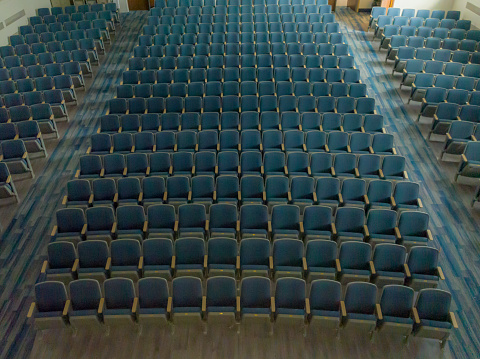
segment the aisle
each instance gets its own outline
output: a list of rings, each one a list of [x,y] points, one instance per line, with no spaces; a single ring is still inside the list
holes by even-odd
[[[453,175],[457,165],[452,163],[439,163],[436,157],[439,153],[431,148],[436,146],[425,140],[420,130],[426,126],[418,125],[415,121],[418,110],[417,106],[407,106],[403,91],[399,91],[399,79],[391,75],[391,65],[384,65],[385,52],[378,54],[378,41],[371,43],[372,32],[366,34],[363,30],[367,28],[369,14],[358,14],[347,8],[337,8],[336,18],[355,58],[356,67],[360,69],[363,82],[367,84],[369,97],[375,97],[378,113],[384,115],[387,131],[395,136],[395,146],[400,154],[407,158],[407,171],[412,181],[421,183],[420,196],[427,212],[430,216],[430,227],[434,236],[434,246],[440,249],[439,263],[447,279],[438,287],[452,292],[453,301],[451,308],[455,313],[459,322],[459,328],[452,337],[444,357],[461,358],[480,357],[480,304],[478,300],[480,289],[480,209],[471,209],[469,202],[473,193],[474,187],[453,184]]]
[[[37,180],[20,206],[11,223],[4,233],[0,245],[0,284],[1,288],[0,301],[0,331],[1,335],[0,358],[27,358],[32,348],[35,336],[32,326],[26,323],[27,311],[33,297],[33,287],[38,278],[42,263],[46,258],[47,246],[50,240],[50,232],[55,222],[55,211],[59,208],[66,189],[66,184],[73,176],[78,166],[80,156],[85,153],[88,146],[89,138],[96,130],[99,116],[105,113],[107,100],[113,98],[116,86],[121,81],[121,74],[126,68],[134,46],[146,20],[147,12],[132,12],[122,16],[122,24],[118,27],[115,40],[100,67],[97,75],[87,92],[84,101],[79,107],[75,117],[70,123],[65,135],[51,155],[42,173],[37,174]]]

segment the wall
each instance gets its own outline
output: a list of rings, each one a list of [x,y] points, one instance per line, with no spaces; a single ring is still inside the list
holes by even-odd
[[[3,46],[8,44],[8,37],[18,32],[18,27],[24,25],[28,25],[28,17],[36,15],[36,9],[43,7],[50,7],[50,0],[0,0],[0,45]]]
[[[461,11],[461,19],[472,20],[472,28],[477,27],[475,28],[480,28],[480,1],[476,0],[454,0],[452,9]],[[467,4],[470,3],[469,8],[471,9],[467,9]]]
[[[445,10],[447,11],[452,9],[452,0],[420,0],[422,1],[416,0],[395,0],[394,7],[405,8],[421,9],[438,10]],[[470,0],[473,1],[478,1],[476,0]]]

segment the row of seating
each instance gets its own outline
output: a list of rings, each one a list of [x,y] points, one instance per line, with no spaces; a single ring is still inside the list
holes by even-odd
[[[366,241],[375,246],[382,243],[401,244],[408,248],[416,246],[425,246],[434,239],[428,229],[429,217],[425,212],[411,211],[401,211],[397,218],[397,213],[389,209],[373,209],[368,212],[367,225],[365,225],[365,211],[361,208],[348,206],[337,208],[334,220],[331,208],[322,206],[305,206],[304,215],[307,219],[300,221],[300,208],[296,205],[274,205],[272,211],[272,221],[268,220],[268,207],[260,204],[245,204],[240,207],[240,221],[237,220],[237,206],[230,204],[213,204],[209,206],[210,220],[206,220],[205,205],[198,202],[189,204],[177,202],[179,221],[175,221],[175,210],[173,205],[155,204],[149,206],[146,218],[144,207],[130,203],[116,208],[117,221],[113,207],[107,204],[87,208],[84,215],[82,208],[67,208],[57,211],[57,224],[53,229],[51,235],[54,241],[65,241],[77,244],[83,240],[99,239],[109,242],[113,240],[126,239],[140,242],[147,238],[201,238],[202,242],[206,238],[224,237],[245,240],[245,238],[255,237],[277,240],[287,238],[302,239],[308,242],[315,239],[333,240],[338,245],[349,242],[362,243]],[[303,244],[300,240],[296,246],[302,245],[300,257],[303,256]],[[371,250],[370,244],[365,250],[370,254]],[[370,235],[369,224],[372,230]]]
[[[236,6],[273,5],[319,5],[326,5],[328,1],[324,0],[256,0],[190,0],[155,0],[154,8],[158,8],[162,9],[166,7],[173,7],[175,8],[181,6],[187,7],[194,6],[201,6],[199,7],[208,6]]]
[[[255,95],[239,96],[221,96],[189,96],[184,98],[180,96],[143,98],[139,97],[125,99],[119,98],[108,101],[108,109],[107,114],[139,114],[154,113],[181,114],[187,112],[216,112],[220,113],[233,112],[263,112],[267,111],[284,113],[293,111],[300,120],[300,114],[307,113],[339,113],[346,114],[350,113],[363,115],[376,114],[374,98],[364,97],[355,98],[346,96],[337,98],[330,96],[301,96],[285,95],[278,98],[274,95],[266,95],[259,98]],[[35,81],[48,79],[44,77],[35,79]],[[36,89],[39,90],[50,90],[50,88]],[[186,84],[182,87],[186,91]],[[2,87],[0,81],[0,92]]]
[[[58,137],[58,131],[57,126],[54,120],[55,118],[53,107],[50,103],[39,103],[29,106],[23,105],[19,105],[12,107],[8,110],[5,108],[0,108],[0,125],[3,131],[5,131],[1,136],[3,140],[8,139],[14,139],[12,129],[15,125],[28,128],[27,133],[32,134],[34,123],[38,124],[40,129],[43,134],[54,134],[57,139]],[[48,92],[44,99],[50,99]],[[37,136],[36,132],[34,137]]]
[[[316,131],[330,132],[339,131],[351,133],[358,132],[364,132],[372,134],[384,133],[383,124],[383,116],[379,115],[343,114],[337,113],[309,113],[302,114],[291,112],[286,112],[281,115],[276,112],[265,112],[261,113],[250,111],[239,114],[235,112],[224,112],[220,118],[220,114],[211,112],[202,114],[188,112],[181,114],[151,114],[105,115],[100,118],[100,126],[96,133],[113,134],[123,132],[135,133],[140,132],[153,132],[168,131],[175,132],[183,130],[194,131],[250,130],[269,131],[282,131],[300,130],[305,132]],[[218,141],[218,136],[208,133],[199,133],[199,150],[206,149],[214,150]],[[320,148],[327,142],[326,138],[327,134],[307,134],[305,139],[308,149]],[[265,151],[269,148],[278,149],[283,142],[283,134],[275,132],[268,132],[269,139],[263,139],[270,143],[264,143]],[[162,141],[166,141],[165,145],[157,144],[158,149],[167,149],[171,142],[172,134],[165,134]],[[461,114],[466,120],[467,116]],[[11,100],[7,97],[7,103]],[[3,118],[9,118],[5,114]],[[315,145],[315,141],[321,142]],[[359,137],[369,138],[364,136]]]
[[[369,28],[372,28],[378,20],[378,17],[382,15],[388,15],[393,17],[400,16],[409,18],[418,17],[425,19],[432,18],[440,20],[447,19],[452,19],[459,22],[460,18],[461,12],[456,10],[444,11],[446,10],[438,10],[418,9],[418,10],[406,8],[404,9],[393,7],[388,8],[388,13],[387,8],[378,6],[374,6],[371,11],[369,22]]]
[[[39,64],[44,66],[48,64],[57,63],[64,63],[74,61],[76,61],[80,63],[85,74],[91,74],[91,63],[98,65],[98,57],[93,57],[93,60],[90,60],[90,54],[88,50],[84,49],[76,49],[72,51],[64,50],[59,46],[59,51],[53,52],[47,52],[49,51],[42,52],[37,55],[33,54],[26,54],[21,56],[13,55],[2,58],[0,62],[0,68],[5,68],[10,69],[14,67],[27,67]]]
[[[360,329],[372,336],[378,331],[405,336],[407,341],[409,336],[433,338],[441,341],[442,349],[452,330],[458,328],[455,316],[450,310],[451,294],[442,290],[428,289],[421,291],[413,307],[414,292],[410,289],[395,285],[383,288],[380,304],[376,304],[377,286],[366,283],[352,283],[346,288],[345,301],[341,301],[341,286],[328,280],[316,281],[307,299],[305,281],[293,278],[284,278],[275,284],[275,297],[271,297],[271,284],[268,279],[255,277],[243,279],[240,285],[240,297],[236,296],[237,290],[235,280],[223,277],[208,279],[206,296],[203,296],[202,282],[199,278],[185,277],[173,280],[172,298],[170,297],[167,282],[158,278],[147,278],[139,282],[138,297],[136,297],[134,283],[126,278],[112,278],[104,283],[105,299],[102,295],[98,281],[80,280],[70,283],[70,301],[64,283],[52,281],[37,284],[35,288],[37,302],[32,303],[27,317],[34,317],[37,330],[70,326],[81,329],[101,328],[128,324],[132,328],[138,325],[142,327],[160,326],[166,328],[170,320],[175,324],[194,324],[204,327],[203,320],[210,325],[224,325],[234,328],[238,319],[245,325],[262,325],[266,333],[273,330],[272,323],[282,326],[287,325],[306,332],[307,327],[314,332],[318,328],[328,328],[336,330]],[[432,302],[441,304],[433,307]]]
[[[48,8],[38,8],[37,11],[38,16],[43,17],[50,15],[57,16],[63,14],[72,14],[78,12],[82,13],[86,13],[91,11],[96,12],[100,12],[106,10],[110,11],[115,14],[118,13],[117,3],[113,2],[107,2],[105,3],[83,4],[76,6],[74,5],[62,7],[61,6]]]
[[[445,19],[441,20],[434,18],[429,18],[425,19],[418,17],[413,18],[409,18],[404,16],[399,16],[393,17],[389,15],[382,15],[377,18],[374,29],[374,38],[381,36],[386,26],[392,25],[397,26],[411,26],[416,28],[425,27],[434,29],[439,28],[443,28],[447,30],[452,30],[459,29],[467,31],[470,31],[471,24],[471,20],[463,20]]]
[[[276,205],[292,203],[299,206],[303,209],[310,203],[330,206],[334,209],[338,206],[350,206],[354,205],[365,206],[366,210],[379,209],[393,209],[400,212],[404,210],[422,210],[423,204],[418,197],[419,185],[408,181],[402,181],[395,183],[389,180],[385,181],[377,180],[372,177],[365,177],[370,181],[367,189],[366,182],[348,180],[344,179],[341,187],[341,178],[319,178],[314,189],[315,182],[305,177],[294,177],[290,180],[284,176],[278,175],[266,177],[265,184],[260,183],[260,179],[256,176],[248,178],[244,176],[242,182],[231,176],[219,176],[215,184],[213,171],[199,171],[199,176],[193,177],[190,184],[183,179],[177,180],[167,180],[167,187],[163,177],[157,176],[143,177],[141,181],[136,177],[123,178],[118,176],[108,176],[103,179],[92,179],[92,186],[87,179],[77,179],[67,182],[67,194],[61,203],[69,208],[76,207],[85,209],[92,206],[107,205],[113,208],[125,205],[138,204],[147,208],[151,205],[167,202],[169,190],[178,192],[175,187],[186,185],[187,202],[204,204],[208,210],[214,202],[223,203],[249,203],[253,201],[252,191],[258,191],[247,186],[252,185],[260,189],[262,200],[271,208]],[[315,219],[319,223],[327,223],[326,214],[317,213]],[[362,201],[352,200],[352,194],[361,199]],[[283,219],[287,223],[292,219]],[[232,190],[227,189],[231,184]]]
[[[262,133],[254,129],[244,129],[240,136],[236,130],[221,130],[219,137],[216,131],[208,130],[198,132],[190,130],[183,130],[176,134],[168,130],[160,132],[155,135],[151,132],[131,133],[126,132],[112,134],[104,133],[92,135],[91,146],[87,149],[87,153],[102,155],[113,153],[127,154],[131,153],[180,152],[198,152],[209,151],[213,152],[230,151],[243,153],[253,151],[258,152],[260,156],[262,152],[282,151],[288,154],[292,152],[305,152],[314,153],[318,152],[364,154],[375,154],[383,156],[397,154],[393,142],[393,135],[380,133],[373,135],[367,133],[357,132],[349,134],[337,131],[342,126],[338,117],[328,121],[326,116],[324,122],[326,132],[312,131],[305,133],[300,130],[290,130],[283,132],[276,130],[269,130]]]
[[[106,241],[89,240],[78,243],[78,256],[73,243],[59,241],[48,245],[48,258],[43,265],[41,275],[42,280],[56,280],[68,283],[76,279],[95,279],[103,282],[108,278],[125,277],[137,282],[140,278],[159,277],[170,280],[174,277],[193,276],[201,279],[205,277],[214,278],[220,276],[244,278],[254,275],[273,278],[277,281],[285,277],[304,278],[309,284],[319,279],[337,280],[342,284],[347,284],[352,281],[371,282],[380,288],[386,285],[407,285],[415,290],[436,287],[440,279],[444,279],[443,273],[438,265],[438,249],[422,246],[412,247],[407,259],[407,249],[403,246],[392,244],[377,244],[372,252],[371,244],[360,242],[343,242],[338,250],[335,242],[322,240],[310,240],[305,247],[298,239],[276,239],[272,247],[267,239],[253,238],[242,239],[239,246],[234,238],[213,237],[206,243],[200,238],[181,237],[174,242],[167,238],[159,238],[147,239],[141,243],[134,239],[118,239],[111,242],[109,247]],[[421,276],[426,276],[426,282],[421,283]]]
[[[24,122],[12,123],[0,123],[0,144],[4,141],[21,139],[25,143],[26,148],[29,153],[38,152],[42,151],[46,158],[47,153],[42,134],[40,126],[45,127],[46,124],[41,124],[41,122],[33,121],[22,121]],[[52,125],[49,122],[48,126]]]
[[[440,120],[443,122],[454,120],[463,120],[471,122],[479,122],[480,106],[472,104],[467,104],[464,99],[469,97],[463,90],[456,91],[433,87],[430,87],[426,89],[425,97],[422,100],[422,105],[418,116],[417,121],[422,117],[434,117],[434,125],[436,126],[436,121]],[[440,102],[444,103],[439,110]]]
[[[436,102],[431,100],[431,99],[440,97],[444,99],[440,102],[454,103],[460,105],[469,105],[480,106],[480,92],[474,91],[469,92],[468,90],[453,88],[437,87],[434,83],[442,84],[443,86],[444,81],[439,81],[439,78],[434,78],[434,74],[416,74],[414,83],[415,87],[412,86],[412,90],[410,95],[409,102],[412,100],[418,102],[422,102],[425,98],[427,103]],[[426,99],[426,92],[429,92],[430,101]],[[432,92],[433,88],[438,89],[434,91],[435,97]],[[443,78],[440,80],[448,80]],[[446,85],[450,87],[447,82]],[[450,81],[451,84],[454,81]]]
[[[8,167],[9,173],[14,174],[29,173],[32,179],[35,177],[34,173],[26,147],[24,141],[20,139],[15,139],[1,142],[0,146],[2,154],[0,156],[0,163],[5,163]],[[18,194],[16,197],[18,198]]]
[[[201,68],[185,69],[175,69],[175,60],[173,56],[162,64],[169,62],[170,69],[158,70],[128,70],[123,73],[121,84],[133,84],[148,83],[153,85],[160,84],[170,84],[174,82],[187,83],[196,83],[190,87],[202,87],[198,91],[207,86],[198,83],[215,82],[219,84],[210,87],[221,87],[219,96],[223,94],[222,89],[222,83],[230,83],[229,87],[236,88],[240,86],[239,82],[253,81],[259,83],[258,87],[265,87],[264,92],[271,95],[276,93],[275,83],[283,82],[282,87],[293,86],[285,84],[286,81],[292,83],[292,76],[295,76],[293,82],[310,82],[313,87],[318,86],[316,93],[323,93],[328,96],[330,87],[326,85],[314,85],[318,83],[332,83],[336,82],[347,83],[361,83],[359,70],[354,68],[347,69],[331,68],[327,69],[321,68],[288,68],[288,59],[286,55],[284,59],[279,59],[285,66],[273,68],[269,67],[256,69],[254,66],[240,69],[236,67],[218,68],[207,68],[207,56],[200,56],[197,63]],[[160,94],[165,93],[165,86],[154,86],[152,90],[158,90]],[[158,58],[152,64],[156,68]],[[168,97],[163,95],[153,97]],[[237,82],[235,86],[231,82]]]
[[[457,76],[456,88],[458,88],[459,81],[459,77],[465,78],[465,81],[471,86],[467,87],[465,86],[461,88],[471,91],[475,88],[477,82],[480,77],[480,64],[468,64],[463,67],[461,64],[451,63],[445,63],[441,61],[430,60],[426,61],[417,59],[408,59],[406,62],[400,86],[412,86],[416,75],[422,73],[427,73],[435,75],[445,75],[444,68],[449,65],[451,76],[455,76],[454,73],[462,68],[461,74]]]
[[[316,97],[325,96],[330,96],[338,98],[343,97],[350,97],[354,98],[367,97],[367,89],[365,84],[359,83],[348,83],[344,82],[326,83],[295,82],[281,81],[274,83],[261,81],[257,83],[249,81],[238,83],[238,81],[221,83],[214,81],[207,83],[198,82],[184,83],[180,82],[181,77],[185,73],[174,69],[173,75],[175,82],[172,84],[156,84],[151,82],[156,79],[155,73],[149,72],[141,72],[137,75],[140,77],[140,84],[124,84],[117,86],[117,98],[123,98],[127,99],[137,97],[143,98],[158,97],[180,96],[184,97],[189,96],[240,96],[256,95],[260,97],[268,95],[285,96],[285,95],[306,96],[312,95]],[[135,82],[128,79],[130,74],[125,76],[126,82]],[[153,74],[153,79],[148,77]]]
[[[0,161],[0,198],[9,198],[14,197],[17,203],[19,202],[18,192],[17,191],[11,176],[10,172],[6,163]]]
[[[461,157],[461,160],[455,176],[455,182],[457,181],[459,176],[469,177],[474,178],[480,178],[480,168],[479,163],[480,159],[479,157],[480,143],[476,142],[469,141],[465,147],[465,149]],[[475,195],[475,197],[479,196]]]
[[[78,23],[82,21],[88,21],[103,20],[107,22],[110,29],[114,32],[115,30],[115,23],[118,18],[118,13],[108,10],[104,10],[98,12],[94,11],[69,13],[65,14],[37,16],[32,16],[28,18],[29,23],[31,26],[46,25],[57,22],[64,23],[72,21]]]

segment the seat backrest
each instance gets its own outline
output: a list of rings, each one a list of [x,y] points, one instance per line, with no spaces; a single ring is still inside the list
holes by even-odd
[[[429,220],[429,216],[427,213],[418,211],[407,211],[401,213],[399,217],[398,223],[398,227],[402,236],[426,236],[426,232],[428,228]]]
[[[210,218],[209,225],[210,229],[221,228],[230,228],[235,229],[237,221],[237,211],[236,206],[231,204],[226,204],[219,203],[213,204],[210,208]]]
[[[104,283],[105,301],[105,305],[107,309],[131,309],[132,307],[135,296],[134,284],[132,280],[127,278],[109,278]]]
[[[301,267],[304,250],[303,242],[297,239],[279,239],[274,242],[273,247],[273,260],[274,266],[290,266]]]
[[[311,283],[310,296],[310,306],[312,310],[339,311],[342,291],[341,284],[336,281],[324,279],[319,279],[321,280],[316,280]]]
[[[395,244],[385,243],[377,244],[374,249],[373,260],[375,267],[375,271],[398,272],[403,272],[406,256],[406,248],[402,246]]]
[[[451,294],[446,291],[438,289],[422,289],[419,293],[416,302],[415,306],[418,312],[420,319],[440,321],[447,321],[449,315],[451,300]],[[433,302],[436,305],[432,305]]]
[[[438,257],[439,253],[437,249],[425,246],[416,246],[411,249],[408,256],[407,263],[411,273],[418,274],[435,275],[437,268],[438,261]]]
[[[169,293],[167,280],[163,278],[143,278],[138,281],[138,289],[139,307],[143,309],[148,308],[161,308],[166,309],[168,301]]]
[[[380,301],[381,310],[383,315],[388,316],[394,317],[409,318],[412,310],[414,295],[415,294],[413,289],[402,285],[386,285],[383,289]]]
[[[54,242],[49,244],[47,249],[48,253],[48,263],[50,269],[61,269],[72,268],[74,263],[76,259],[76,255],[75,246],[70,242],[64,242],[60,241],[58,242]]]
[[[127,206],[121,206],[117,208],[117,222],[118,220],[117,226],[118,230],[142,230],[145,220],[145,215],[144,211],[143,206],[135,205],[129,205]]]
[[[39,312],[63,312],[65,304],[67,300],[67,292],[65,286],[62,282],[54,281],[45,281],[35,285],[35,295],[36,305]]]
[[[369,283],[357,282],[348,283],[345,295],[345,305],[347,313],[366,314],[370,315],[374,314],[375,308],[377,291],[377,287],[373,284]]]
[[[369,262],[371,258],[371,248],[370,244],[364,242],[350,241],[341,244],[339,252],[339,258],[342,269],[345,268],[345,269],[368,270],[369,268]]]
[[[281,278],[276,281],[275,294],[275,302],[276,308],[303,309],[305,308],[305,301],[306,285],[304,279],[294,278]]]
[[[58,230],[59,233],[80,233],[82,230],[85,223],[85,218],[82,209],[78,208],[66,208],[57,210],[56,214]]]
[[[235,308],[236,304],[236,283],[234,278],[226,277],[213,277],[208,279],[206,285],[206,303],[207,307],[226,307]]]
[[[135,239],[117,239],[111,243],[111,250],[112,266],[138,266],[141,253],[141,249],[139,241]]]
[[[277,205],[273,207],[272,214],[272,231],[285,229],[288,230],[299,230],[300,214],[300,210],[298,206],[292,205]]]
[[[197,204],[192,203],[188,204],[184,204],[179,207],[179,229],[198,228],[205,228],[206,217],[205,206],[202,204]]]
[[[86,310],[97,310],[102,296],[100,286],[97,280],[89,279],[79,279],[69,283],[70,297],[71,303],[73,311]]]
[[[105,268],[109,254],[109,250],[107,242],[102,240],[89,240],[87,241],[81,241],[78,245],[79,268]]]
[[[174,279],[172,284],[173,288],[173,296],[172,294],[174,308],[189,307],[196,307],[200,308],[202,303],[202,283],[199,278],[191,277],[180,277]]]
[[[112,208],[104,206],[100,206],[96,207],[88,208],[85,213],[86,213],[88,229],[90,231],[96,231],[111,230],[114,222],[114,213]]]
[[[240,304],[241,308],[270,308],[271,303],[270,294],[271,289],[270,288],[271,284],[269,278],[257,277],[250,277],[242,279],[240,286]]]
[[[337,247],[335,241],[323,240],[312,240],[307,242],[306,251],[305,255],[308,267],[334,267],[337,256]]]

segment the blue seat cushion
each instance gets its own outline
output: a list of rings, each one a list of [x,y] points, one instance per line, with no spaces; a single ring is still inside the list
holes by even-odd
[[[300,272],[302,271],[302,267],[292,266],[274,266],[274,269],[277,271],[285,271],[296,272]]]
[[[353,313],[347,313],[348,320],[349,319],[360,320],[371,321],[376,322],[376,316],[372,314],[371,315],[367,314]]]
[[[200,233],[204,234],[205,230],[205,228],[199,227],[193,227],[191,228],[185,228],[179,229],[179,231],[181,235],[189,233]]]
[[[87,231],[86,235],[89,236],[110,236],[111,234],[110,230],[100,230],[98,231]]]
[[[352,232],[338,232],[338,236],[341,237],[355,237],[359,238],[359,240],[363,239],[363,235],[362,233]]]
[[[368,270],[362,270],[352,269],[342,268],[341,274],[354,275],[368,276],[370,275],[370,271]]]
[[[311,199],[294,199],[293,202],[294,204],[298,203],[303,204],[313,204],[313,200]]]
[[[234,228],[211,228],[210,231],[212,233],[236,233],[236,229]]]
[[[297,236],[299,235],[299,231],[295,230],[281,229],[276,229],[278,230],[273,230],[273,234],[277,234],[280,235],[284,234],[297,235]]]
[[[70,317],[91,316],[97,316],[97,309],[89,309],[87,310],[74,310],[68,313]]]
[[[334,267],[311,267],[309,266],[308,268],[309,272],[318,273],[316,272],[320,272],[335,273],[336,272],[336,268]]]
[[[132,315],[131,308],[119,309],[106,309],[106,307],[103,311],[103,313],[105,316],[124,315]]]
[[[173,309],[173,313],[201,313],[201,307],[174,307]]]
[[[138,314],[143,314],[147,315],[152,314],[158,314],[165,315],[166,313],[166,309],[164,308],[139,308],[138,312],[140,313]]]
[[[56,269],[47,269],[46,273],[49,274],[67,274],[71,273],[71,268],[58,268]]]
[[[36,312],[35,314],[35,318],[47,318],[62,317],[62,311],[54,311],[52,312]]]
[[[395,277],[400,278],[404,278],[405,276],[406,275],[402,272],[398,272],[384,271],[376,271],[376,273],[378,276]]]
[[[263,235],[267,235],[267,230],[261,229],[242,229],[242,234],[248,234]]]
[[[145,271],[171,271],[171,269],[170,265],[145,265],[144,268]]]
[[[207,308],[207,312],[212,312],[216,313],[221,312],[235,312],[235,307],[225,306],[210,306],[208,307]]]
[[[216,269],[231,270],[235,270],[235,265],[233,264],[209,264],[208,267],[208,269]]]
[[[380,322],[384,323],[382,322],[395,323],[402,324],[413,325],[413,319],[409,318],[400,317],[390,316],[383,316],[383,321]]]
[[[270,308],[242,308],[242,314],[269,314],[271,313]]]
[[[288,200],[285,198],[267,198],[267,202],[270,203],[286,203],[284,204],[288,203]]]
[[[176,264],[176,266],[175,266],[177,270],[199,270],[197,269],[203,270],[203,264]]]
[[[425,243],[429,240],[425,237],[413,236],[402,236],[403,241],[420,242]]]
[[[172,229],[168,228],[150,228],[149,231],[150,234],[160,233],[161,234],[172,234],[173,236],[174,231]]]
[[[112,272],[119,271],[138,271],[138,267],[136,266],[131,265],[129,266],[112,266],[111,269]]]
[[[395,241],[396,239],[397,238],[393,235],[379,234],[374,233],[370,233],[370,238],[373,239],[377,239],[388,240]]]
[[[435,275],[431,275],[423,274],[412,273],[411,276],[412,279],[425,280],[435,281],[439,281],[439,277]]]
[[[305,310],[303,309],[284,308],[276,308],[276,312],[275,312],[278,316],[278,314],[293,315],[299,315],[304,316],[305,314]]]
[[[241,265],[241,270],[256,270],[261,271],[265,270],[267,271],[269,270],[269,266],[267,265]]]
[[[340,316],[340,312],[338,311],[334,311],[322,310],[312,309],[311,312],[312,315],[315,316],[334,317],[339,318]]]
[[[91,268],[78,268],[78,273],[105,273],[105,268],[103,267],[95,267]]]
[[[421,319],[420,322],[421,320],[420,326],[425,326],[437,328],[446,329],[451,329],[453,324],[447,321],[439,321],[433,320]]]
[[[318,203],[319,205],[324,204],[331,204],[338,205],[339,203],[339,201],[337,200],[321,199],[318,199]]]

